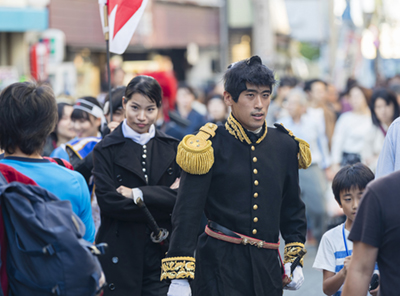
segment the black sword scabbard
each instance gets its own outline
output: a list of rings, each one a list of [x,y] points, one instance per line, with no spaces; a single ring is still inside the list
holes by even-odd
[[[292,274],[295,269],[300,263],[301,260],[307,252],[306,249],[302,248],[299,252],[296,258],[293,262],[291,266],[290,276],[291,274],[292,276]]]

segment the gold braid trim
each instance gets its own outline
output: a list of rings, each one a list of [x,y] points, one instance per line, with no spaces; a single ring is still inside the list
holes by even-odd
[[[191,174],[201,175],[207,173],[211,168],[214,162],[214,152],[211,143],[208,139],[215,136],[215,132],[218,126],[212,123],[208,123],[202,127],[197,135],[188,135],[183,138],[178,147],[176,161],[181,168],[185,171]]]
[[[247,144],[251,145],[252,143],[243,129],[243,128],[239,122],[230,114],[229,118],[228,116],[228,120],[229,124],[231,124],[237,133],[241,142],[243,142],[243,140],[245,140]]]
[[[242,142],[246,141],[245,142],[250,145],[252,144],[251,140],[248,137],[241,124],[230,114],[226,123],[225,122],[225,127],[228,131],[231,134],[237,139],[238,139]],[[263,135],[256,141],[256,144],[258,144],[266,137],[268,129],[265,125],[265,130]]]
[[[231,135],[233,135],[237,140],[238,138],[238,137],[235,132],[228,123],[227,121],[225,124],[225,127]]]
[[[162,259],[161,275],[160,280],[185,279],[194,279],[195,265],[195,258],[191,257],[173,257],[167,258]]]
[[[304,244],[299,242],[292,242],[294,243],[289,243],[285,245],[284,252],[284,264],[288,263],[288,262],[292,263],[296,258],[299,252],[304,248]],[[303,267],[304,256],[300,261],[300,265]]]
[[[288,131],[289,135],[293,137],[299,144],[299,149],[298,158],[299,168],[302,169],[307,169],[311,164],[312,160],[310,146],[307,142],[301,139],[294,136],[292,131],[284,127],[282,123],[280,124]]]
[[[266,124],[265,125],[265,129],[264,133],[256,142],[256,144],[258,144],[266,137],[268,130],[268,128]]]

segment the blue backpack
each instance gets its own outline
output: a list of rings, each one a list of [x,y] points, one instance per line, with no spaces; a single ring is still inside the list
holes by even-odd
[[[86,241],[82,238],[85,232],[85,226],[78,216],[73,213],[70,201],[62,201],[42,187],[13,182],[8,184],[0,172],[0,201],[7,237],[7,270],[11,295],[20,296],[45,296],[49,295],[76,296],[94,296],[100,292],[99,282],[102,272],[100,264],[96,255],[100,255],[101,251],[95,246]]]

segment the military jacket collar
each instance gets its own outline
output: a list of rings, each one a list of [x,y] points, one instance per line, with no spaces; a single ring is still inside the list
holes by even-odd
[[[225,123],[225,127],[227,131],[237,139],[242,142],[246,143],[250,145],[254,144],[258,144],[262,142],[267,134],[268,130],[266,123],[267,122],[264,122],[262,135],[253,143],[246,132],[242,125],[235,118],[231,113],[228,118],[227,122]]]
[[[130,171],[138,176],[145,181],[144,174],[142,171],[142,167],[140,157],[136,157],[133,152],[141,153],[141,148],[137,149],[142,145],[135,143],[132,139],[123,137],[122,128],[122,122],[112,133],[108,135],[102,140],[104,148],[114,145],[122,144],[122,145],[114,159],[114,163]],[[178,142],[178,140],[165,134],[158,130],[156,130],[151,149],[150,168],[158,168],[155,170],[150,170],[149,180],[149,184],[157,184],[162,175],[168,168],[174,159],[175,155],[174,149],[169,142],[172,140]]]

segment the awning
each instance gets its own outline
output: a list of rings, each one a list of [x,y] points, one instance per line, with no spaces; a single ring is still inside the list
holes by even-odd
[[[22,8],[0,7],[0,32],[15,32],[36,31],[40,31],[44,30],[48,28],[48,20],[49,20],[47,8]]]

